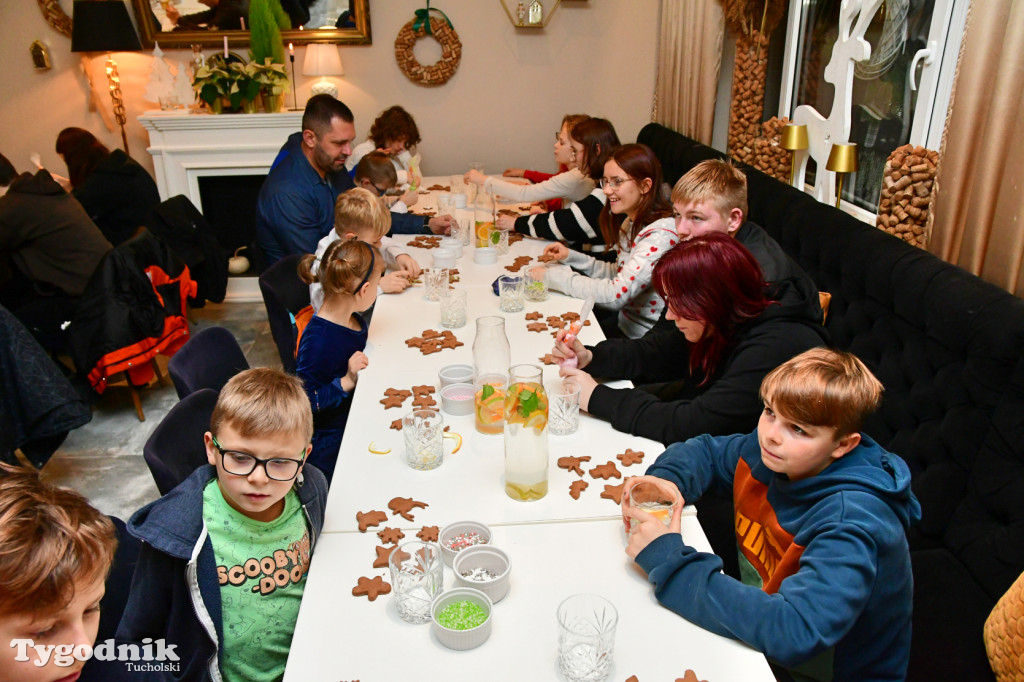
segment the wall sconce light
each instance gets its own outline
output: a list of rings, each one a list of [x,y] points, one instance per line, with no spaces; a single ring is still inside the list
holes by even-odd
[[[826,166],[826,169],[837,173],[836,207],[840,207],[843,178],[846,173],[855,173],[858,169],[858,152],[856,143],[837,143],[832,146]]]
[[[783,128],[780,143],[781,147],[792,152],[800,150],[808,149],[809,145],[807,130],[807,126],[802,124],[788,124]],[[796,168],[796,155],[791,153],[791,171],[790,186],[794,185]]]
[[[326,79],[327,76],[344,76],[344,71],[337,46],[333,44],[312,43],[307,45],[303,67],[303,75],[308,76],[320,76],[321,80],[312,86],[312,95],[328,94],[335,98],[339,95],[336,85]]]
[[[128,154],[128,143],[125,129],[126,117],[116,62],[112,58],[111,52],[136,51],[141,49],[139,38],[131,22],[126,6],[119,0],[75,0],[73,7],[71,52],[107,52],[106,71],[115,117],[120,128],[125,153]]]

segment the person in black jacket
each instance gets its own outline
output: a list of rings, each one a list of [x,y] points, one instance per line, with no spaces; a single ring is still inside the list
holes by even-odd
[[[726,234],[712,233],[683,242],[671,249],[655,266],[653,280],[656,291],[667,301],[667,319],[674,323],[675,329],[654,328],[640,339],[608,340],[589,348],[574,340],[571,348],[564,343],[565,330],[559,332],[553,354],[560,359],[576,358],[576,369],[564,364],[560,373],[581,383],[580,408],[610,421],[616,429],[669,444],[705,433],[720,435],[754,429],[761,411],[758,389],[765,375],[786,360],[825,341],[820,321],[808,315],[808,298],[818,293],[801,287],[799,279],[767,285],[759,264],[747,249]],[[599,384],[593,376],[653,385],[641,389],[614,389]]]
[[[160,196],[156,183],[148,172],[119,148],[111,151],[89,132],[83,129],[71,127],[60,131],[56,143],[56,149],[67,165],[74,196],[111,243],[116,246],[129,238],[142,225],[148,212],[160,204]]]

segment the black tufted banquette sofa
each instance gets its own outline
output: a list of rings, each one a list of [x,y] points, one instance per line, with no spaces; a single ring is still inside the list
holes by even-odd
[[[827,324],[833,346],[856,353],[876,374],[887,389],[882,406],[864,430],[888,449],[905,458],[912,472],[912,487],[922,506],[922,521],[908,533],[915,581],[913,635],[909,680],[994,680],[984,649],[982,626],[994,604],[1024,569],[1024,301],[964,271],[755,170],[745,167],[749,186],[749,218],[764,228],[831,298]],[[637,138],[657,153],[669,186],[698,162],[725,155],[661,126],[649,123]]]

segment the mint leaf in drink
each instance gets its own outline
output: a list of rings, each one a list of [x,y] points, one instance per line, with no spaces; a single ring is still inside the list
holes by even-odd
[[[529,416],[534,411],[539,410],[539,400],[536,391],[524,391],[520,393],[521,416],[525,418]]]
[[[494,387],[489,384],[485,384],[482,388],[482,399],[485,400],[491,396],[495,391]]]

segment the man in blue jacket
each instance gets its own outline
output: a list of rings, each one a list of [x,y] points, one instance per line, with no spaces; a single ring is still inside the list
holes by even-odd
[[[856,356],[818,347],[801,354],[772,371],[760,386],[765,408],[754,434],[717,437],[703,436],[670,446],[642,477],[627,480],[623,494],[625,523],[635,520],[626,551],[645,570],[660,602],[694,623],[717,634],[741,640],[800,676],[824,680],[903,680],[909,660],[913,584],[905,530],[920,518],[920,506],[910,489],[910,472],[904,461],[859,432],[862,422],[880,403],[882,386]],[[732,489],[742,582],[721,573],[721,559],[688,546],[679,531],[682,500],[693,502],[712,487]],[[669,528],[655,516],[627,505],[630,488],[647,479],[678,500]]]
[[[337,196],[355,186],[345,167],[356,134],[353,114],[345,104],[329,95],[317,95],[308,100],[302,121],[302,131],[291,135],[281,149],[259,193],[256,218],[257,240],[269,266],[286,255],[314,253],[318,242],[334,227],[334,207]],[[417,215],[392,213],[392,234],[432,234],[447,233],[451,223],[451,216],[426,217]]]

